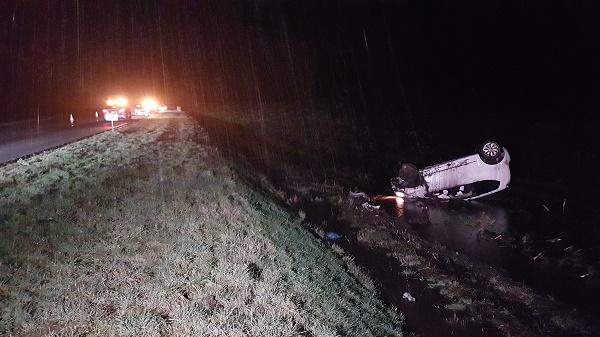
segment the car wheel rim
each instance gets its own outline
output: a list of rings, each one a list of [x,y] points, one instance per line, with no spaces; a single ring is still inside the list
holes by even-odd
[[[499,146],[495,143],[486,143],[483,147],[482,151],[485,155],[489,157],[493,157],[497,156],[500,151],[500,150]]]

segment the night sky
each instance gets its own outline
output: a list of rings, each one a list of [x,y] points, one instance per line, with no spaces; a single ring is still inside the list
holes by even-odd
[[[0,97],[3,101],[0,121],[20,120],[97,109],[108,95],[123,94],[133,98],[152,93],[169,105],[180,105],[194,113],[227,109],[265,109],[277,105],[299,113],[307,109],[318,109],[326,114],[356,119],[375,139],[380,151],[398,151],[403,146],[417,149],[415,160],[421,164],[464,154],[486,139],[497,139],[510,149],[520,178],[532,181],[549,180],[569,185],[575,176],[595,182],[598,163],[593,118],[597,114],[600,67],[598,11],[585,1],[475,1],[471,2],[437,1],[285,1],[99,0],[43,1],[3,0],[0,4]],[[411,144],[403,143],[398,134],[412,133]]]

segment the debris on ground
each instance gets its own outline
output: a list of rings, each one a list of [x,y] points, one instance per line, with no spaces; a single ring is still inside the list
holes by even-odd
[[[366,199],[368,198],[366,194],[363,192],[354,192],[350,191],[349,193],[349,197],[352,198],[362,198]]]
[[[356,207],[360,206],[367,209],[372,210],[373,210],[373,205],[370,204],[370,199],[368,195],[366,193],[362,192],[349,192],[348,195],[347,200],[348,204],[353,206]]]
[[[443,190],[442,193],[438,194],[436,194],[436,197],[440,199],[450,199],[450,197],[448,193],[449,193],[448,190]]]
[[[361,205],[361,206],[366,209],[371,211],[375,210],[379,210],[381,206],[376,206],[369,204],[371,203],[365,202]]]
[[[416,299],[409,293],[407,292],[405,292],[402,297],[404,299],[408,300],[410,302],[415,302]]]
[[[325,237],[327,240],[334,241],[341,239],[342,237],[341,235],[335,232],[326,232],[325,235]]]
[[[325,199],[323,197],[317,196],[313,198],[313,201],[319,203],[321,203],[325,201]]]

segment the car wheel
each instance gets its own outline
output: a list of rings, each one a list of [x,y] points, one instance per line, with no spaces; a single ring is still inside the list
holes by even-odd
[[[418,184],[418,180],[419,174],[418,170],[416,166],[412,164],[405,163],[400,166],[398,177],[404,181],[406,186],[403,187],[415,188]]]
[[[491,165],[499,163],[503,159],[504,155],[504,151],[500,144],[493,141],[489,141],[482,144],[479,148],[478,154],[483,162]]]

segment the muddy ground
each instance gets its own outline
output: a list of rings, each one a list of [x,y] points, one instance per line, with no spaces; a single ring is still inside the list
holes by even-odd
[[[297,210],[314,233],[330,243],[335,250],[343,250],[368,272],[383,299],[406,316],[409,332],[424,336],[596,336],[600,333],[600,325],[594,300],[598,298],[597,259],[593,258],[594,247],[581,248],[566,237],[554,237],[552,232],[507,231],[502,207],[480,203],[458,203],[454,204],[411,202],[385,196],[385,190],[373,186],[379,186],[386,171],[380,161],[391,160],[384,155],[377,156],[369,152],[369,144],[360,144],[360,140],[346,138],[344,130],[350,127],[341,120],[319,118],[318,123],[309,115],[297,117],[257,119],[238,117],[234,114],[212,114],[202,116],[201,121],[241,173],[258,185],[270,191]],[[532,214],[520,214],[518,209],[510,209],[510,219],[527,217]],[[497,199],[502,201],[510,203],[510,195],[503,194]]]

